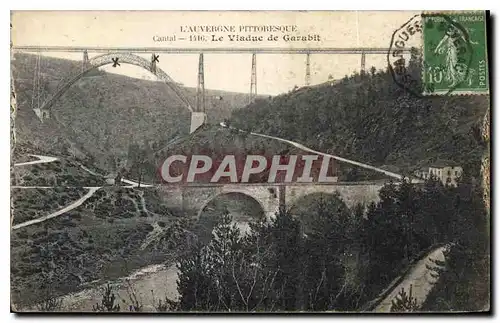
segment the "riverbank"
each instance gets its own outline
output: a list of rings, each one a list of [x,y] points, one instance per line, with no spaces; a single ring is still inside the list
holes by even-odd
[[[143,305],[143,311],[155,311],[154,305],[159,299],[164,300],[165,296],[174,300],[178,298],[177,283],[178,272],[175,264],[156,264],[141,268],[128,276],[117,279],[109,283],[116,298],[116,303],[119,304],[122,311],[126,311],[131,303],[131,294],[135,294],[139,303]],[[93,312],[93,306],[101,302],[103,291],[106,285],[102,283],[78,292],[68,294],[60,297],[61,307],[58,311],[69,312]],[[18,310],[24,312],[39,311],[34,307],[19,309]]]

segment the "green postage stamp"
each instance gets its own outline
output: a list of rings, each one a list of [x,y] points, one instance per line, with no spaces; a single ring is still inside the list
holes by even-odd
[[[424,94],[428,95],[437,94],[487,94],[489,90],[486,36],[485,12],[447,12],[449,13],[422,14],[423,30],[423,63],[422,82],[424,86]]]

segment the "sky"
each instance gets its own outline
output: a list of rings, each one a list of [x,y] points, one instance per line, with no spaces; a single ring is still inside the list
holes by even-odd
[[[14,46],[75,46],[124,47],[249,48],[271,47],[275,48],[370,47],[389,47],[391,37],[394,31],[411,18],[417,12],[401,11],[353,11],[325,12],[321,11],[299,12],[240,12],[126,11],[89,11],[83,12],[65,11],[14,11],[11,16],[11,39]],[[305,83],[306,54],[257,54],[257,88],[259,94],[280,94]],[[251,74],[251,54],[214,53],[204,54],[205,88],[249,93]],[[311,84],[323,83],[331,74],[335,80],[360,70],[362,56],[341,54],[312,54],[310,58]],[[198,54],[173,54],[161,53],[158,66],[176,81],[190,87],[197,87]],[[109,66],[102,68],[109,72],[140,78],[154,80],[154,76],[147,71],[138,67],[123,64],[117,68]],[[265,40],[271,34],[278,36],[278,41],[235,42],[229,40],[229,34],[263,36]],[[296,31],[251,32],[239,32],[240,26],[286,26]],[[184,32],[193,26],[234,26],[237,32]],[[378,69],[385,69],[387,62],[384,54],[366,55],[366,69],[374,66]],[[320,41],[307,41],[287,42],[281,38],[286,34],[294,36],[319,35]],[[42,55],[78,60],[82,60],[83,53],[50,52]],[[200,41],[178,40],[190,35],[202,35],[208,39],[204,42]],[[175,35],[176,40],[159,42],[154,38]],[[223,37],[222,41],[214,42],[210,40],[212,33],[216,38]],[[149,60],[152,53],[138,54]],[[90,58],[99,54],[89,51]]]

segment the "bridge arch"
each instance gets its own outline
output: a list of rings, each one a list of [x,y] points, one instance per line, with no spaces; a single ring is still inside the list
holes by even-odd
[[[359,204],[367,205],[371,203],[379,201],[379,190],[385,185],[385,181],[375,182],[362,182],[338,183],[335,185],[311,185],[291,186],[287,186],[286,191],[286,203],[289,207],[298,203],[300,199],[311,194],[316,193],[333,194],[337,193],[344,202],[349,208],[352,208]]]
[[[319,201],[325,205],[331,204],[333,203],[338,204],[339,207],[348,211],[349,207],[339,192],[334,191],[332,192],[319,191],[317,192],[306,192],[302,195],[294,199],[293,202],[287,205],[287,210],[292,213],[297,213],[301,211],[306,211],[302,209],[306,206],[309,211],[308,204],[312,204],[316,205]]]
[[[223,196],[234,195],[244,196],[249,199],[255,202],[260,206],[260,210],[262,211],[262,216],[266,217],[266,208],[263,203],[264,202],[260,201],[258,197],[254,196],[248,192],[237,190],[233,191],[221,191],[207,199],[198,210],[196,217],[197,220],[200,220],[202,214],[210,203],[214,201],[218,198]]]
[[[187,98],[182,93],[172,78],[155,64],[140,56],[130,53],[123,53],[119,52],[115,53],[108,53],[96,56],[88,61],[80,72],[69,76],[65,78],[60,82],[55,94],[42,104],[40,111],[48,111],[58,99],[74,84],[89,72],[100,67],[114,63],[113,59],[118,58],[118,63],[123,63],[138,66],[150,72],[167,85],[177,96],[190,112],[194,112]]]

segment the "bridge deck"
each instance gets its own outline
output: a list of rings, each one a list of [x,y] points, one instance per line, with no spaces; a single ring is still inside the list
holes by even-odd
[[[185,48],[145,47],[95,47],[73,46],[13,46],[12,49],[14,50],[30,52],[82,52],[86,50],[89,52],[100,53],[120,52],[135,53],[188,53],[197,54],[202,53],[225,54],[251,53],[266,54],[330,54],[387,54],[390,48],[381,48],[371,47],[365,48],[361,47],[353,48],[209,48],[205,47],[199,48]],[[406,48],[401,50],[409,54],[410,49]]]

